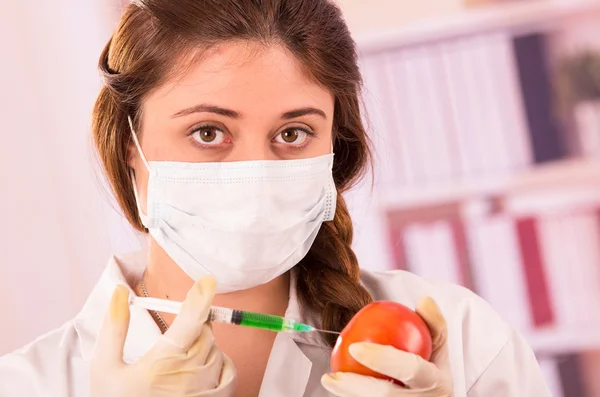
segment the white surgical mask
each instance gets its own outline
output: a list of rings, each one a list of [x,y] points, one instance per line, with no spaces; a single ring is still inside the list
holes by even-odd
[[[246,289],[266,283],[291,269],[307,254],[323,222],[334,219],[337,193],[332,174],[333,154],[301,160],[263,160],[257,161],[188,163],[184,162],[146,161],[130,119],[130,125],[134,141],[141,157],[149,172],[147,192],[146,215],[142,213],[136,190],[136,199],[142,223],[156,241],[188,276],[195,280],[209,274],[216,276],[218,286],[217,293],[224,293]]]

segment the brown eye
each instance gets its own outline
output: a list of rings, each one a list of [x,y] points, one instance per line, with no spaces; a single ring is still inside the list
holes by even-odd
[[[211,128],[212,129],[207,129],[200,131],[200,138],[205,142],[211,142],[215,140],[217,136],[217,134],[215,130]]]
[[[299,135],[297,130],[288,130],[281,133],[282,140],[283,139],[286,143],[291,143],[295,142],[298,138]]]
[[[284,131],[277,135],[275,139],[276,142],[287,144],[300,145],[307,139],[308,133],[301,129],[297,128],[295,129],[289,129]]]
[[[197,141],[202,144],[209,145],[218,145],[224,141],[225,134],[219,128],[212,126],[204,126],[199,128],[193,132],[192,137]]]

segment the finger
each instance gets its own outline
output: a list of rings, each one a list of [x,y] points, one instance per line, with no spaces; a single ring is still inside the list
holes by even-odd
[[[341,372],[333,374],[326,374],[322,376],[321,381],[324,388],[330,393],[339,397],[353,397],[376,396],[399,397],[401,396],[402,389],[391,382],[384,380],[352,373],[346,373]]]
[[[129,299],[130,291],[125,285],[118,285],[114,290],[106,317],[97,339],[94,354],[97,359],[114,365],[123,364],[123,351],[130,321]]]
[[[419,302],[417,306],[416,311],[424,320],[428,326],[432,337],[434,350],[445,344],[447,339],[447,324],[436,302],[430,297],[424,297]]]
[[[205,323],[203,326],[200,336],[196,340],[189,349],[186,354],[186,358],[188,362],[198,364],[196,365],[202,366],[206,364],[208,359],[209,354],[214,346],[214,336],[212,328],[209,324]]]
[[[193,390],[212,390],[218,386],[223,365],[223,353],[213,344],[207,353],[206,361],[201,364],[193,361],[186,361],[185,354],[163,357],[159,358],[154,364],[154,368],[157,374],[164,377],[162,382],[167,383],[185,383]]]
[[[223,365],[223,355],[221,351],[214,345],[213,345],[206,360],[205,364],[200,370],[199,377],[203,378],[202,390],[212,390],[218,386]]]
[[[214,343],[214,336],[211,328],[209,324],[205,323],[199,336],[188,349],[186,349],[170,339],[166,335],[162,335],[150,351],[144,357],[150,361],[159,361],[165,358],[169,358],[173,357],[182,362],[186,362],[188,366],[194,365],[199,367],[205,364],[209,353]]]
[[[205,276],[196,282],[187,295],[180,312],[174,320],[171,326],[165,333],[161,339],[166,343],[157,344],[158,348],[168,349],[165,353],[187,351],[200,335],[210,312],[210,305],[214,297],[216,289],[216,279],[212,276]]]
[[[237,385],[237,376],[235,367],[231,359],[226,355],[222,353],[223,365],[222,363],[221,373],[219,377],[218,386],[212,390],[204,392],[203,396],[209,397],[210,396],[217,397],[225,395],[233,395],[236,389]]]
[[[428,389],[436,386],[440,375],[438,368],[432,363],[425,360],[420,356],[402,351],[390,346],[362,342],[350,345],[349,350],[351,356],[361,364],[379,373],[400,381],[408,387],[415,389]]]
[[[185,390],[213,390],[218,386],[223,364],[223,354],[214,344],[209,352],[205,362],[201,365],[195,362],[190,361],[186,361],[185,353],[168,356],[157,357],[150,360],[151,373],[150,377],[154,379],[156,383],[171,391],[178,390],[185,384]]]
[[[441,369],[449,369],[448,348],[448,331],[447,324],[436,302],[430,297],[423,297],[417,306],[416,311],[424,320],[427,324],[432,336],[433,347],[432,352],[431,361],[435,363]]]

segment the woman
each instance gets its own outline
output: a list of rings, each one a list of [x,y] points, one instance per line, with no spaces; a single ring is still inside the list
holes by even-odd
[[[360,78],[355,47],[338,8],[330,0],[138,0],[126,6],[120,23],[101,56],[100,67],[105,81],[94,108],[93,135],[108,178],[126,218],[139,232],[150,232],[147,252],[112,259],[79,315],[68,324],[0,360],[1,395],[18,396],[324,396],[332,394],[339,396],[548,396],[534,356],[526,343],[478,297],[459,287],[425,280],[405,272],[381,273],[361,272],[351,247],[352,224],[342,195],[362,173],[370,156],[359,109]],[[392,383],[354,374],[329,374],[329,357],[335,336],[282,334],[206,322],[209,304],[297,318],[323,329],[339,331],[360,308],[374,300],[394,300],[416,308],[433,332],[434,352],[430,363],[389,347],[370,344],[354,344],[350,351],[359,362],[400,381]],[[129,293],[186,302],[177,317],[128,306]]]

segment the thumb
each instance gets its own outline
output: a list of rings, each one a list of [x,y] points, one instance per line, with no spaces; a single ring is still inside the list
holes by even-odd
[[[174,354],[177,350],[186,352],[202,332],[203,326],[206,322],[211,308],[210,306],[215,294],[216,288],[216,280],[212,275],[208,275],[197,281],[188,293],[180,312],[176,317],[170,327],[163,336],[163,340],[170,343],[166,345],[160,345],[168,350],[157,347],[164,354]]]
[[[439,365],[442,362],[447,361],[448,349],[447,351],[448,330],[446,321],[441,312],[436,302],[430,297],[424,297],[419,302],[417,306],[416,311],[423,319],[426,323],[430,331],[432,337],[433,347],[431,361]]]
[[[130,291],[125,285],[120,285],[115,288],[112,296],[108,311],[98,337],[95,348],[94,357],[104,363],[114,365],[123,364],[123,351],[130,321],[129,297]]]

